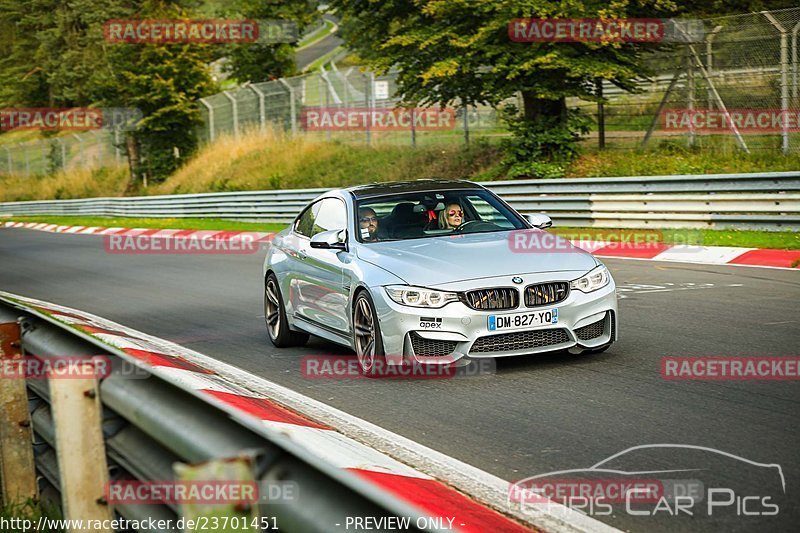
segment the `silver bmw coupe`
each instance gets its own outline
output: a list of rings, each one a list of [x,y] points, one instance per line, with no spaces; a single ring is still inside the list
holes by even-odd
[[[289,227],[275,236],[264,263],[264,310],[269,337],[276,347],[303,345],[312,334],[355,350],[362,373],[373,374],[380,365],[427,364],[465,364],[472,360],[566,350],[573,353],[605,351],[617,338],[617,302],[614,282],[606,267],[590,254],[543,230],[552,224],[547,215],[522,216],[495,194],[474,182],[444,180],[421,180],[360,186],[326,192],[306,206]]]

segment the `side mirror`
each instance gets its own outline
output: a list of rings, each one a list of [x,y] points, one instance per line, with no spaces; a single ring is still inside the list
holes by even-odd
[[[324,249],[347,250],[346,237],[346,230],[329,230],[317,234],[311,237],[310,244],[311,248]]]
[[[553,225],[550,217],[546,215],[539,213],[535,213],[533,214],[525,215],[525,217],[531,225],[539,229],[545,229],[550,227]]]

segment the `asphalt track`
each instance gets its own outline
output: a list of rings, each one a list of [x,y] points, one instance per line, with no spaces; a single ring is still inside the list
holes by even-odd
[[[620,289],[621,340],[605,353],[592,356],[553,355],[500,359],[495,374],[465,378],[433,380],[309,380],[299,370],[302,355],[349,352],[319,340],[301,348],[277,350],[268,342],[263,322],[260,269],[263,255],[117,255],[105,253],[101,236],[54,234],[29,230],[4,228],[0,230],[0,289],[81,309],[197,350],[314,398],[510,481],[552,471],[585,468],[633,446],[665,442],[714,448],[754,462],[781,465],[787,486],[784,496],[767,470],[712,453],[666,452],[650,458],[640,457],[625,469],[699,469],[677,476],[736,486],[736,496],[771,494],[780,501],[780,513],[771,518],[738,516],[735,504],[719,510],[710,518],[699,512],[692,516],[672,517],[664,510],[655,517],[632,516],[616,506],[614,515],[595,517],[619,528],[635,531],[796,531],[800,510],[800,424],[800,383],[796,381],[741,382],[719,381],[668,381],[660,375],[660,359],[665,356],[797,356],[800,337],[800,273],[786,270],[606,259]]]
[[[329,53],[335,49],[345,42],[333,32],[320,40],[302,49],[295,52],[295,61],[297,68],[301,71],[309,66],[313,62]],[[338,18],[325,14],[324,18],[329,21],[337,23],[339,22]]]

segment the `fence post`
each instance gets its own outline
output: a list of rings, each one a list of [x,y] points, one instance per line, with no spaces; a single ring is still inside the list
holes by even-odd
[[[214,109],[203,97],[198,101],[207,108],[209,116],[208,124],[209,130],[209,141],[212,142],[215,140],[215,124]]]
[[[717,25],[708,35],[706,39],[706,70],[710,79],[713,75],[713,40],[718,33],[722,29],[723,25]],[[713,109],[714,103],[713,92],[709,86],[707,89],[707,106],[709,110]]]
[[[4,375],[0,381],[0,438],[0,501],[7,506],[22,503],[37,496],[37,486],[32,441],[32,434],[21,344],[21,328],[19,322],[0,323],[0,363],[7,369],[19,363],[17,376]]]
[[[372,96],[374,85],[374,75],[371,71],[365,74],[365,100],[367,109],[366,128],[365,127],[366,135],[366,144],[371,145],[371,124],[373,117],[373,100]]]
[[[331,88],[327,79],[324,74],[324,66],[320,66],[323,73],[323,81],[325,81],[324,85],[325,89],[325,103],[326,113],[330,112],[329,111],[330,105],[330,92]],[[326,127],[326,140],[329,141],[331,140],[331,129]]]
[[[103,166],[103,144],[100,138],[98,133],[94,130],[90,130],[89,133],[94,137],[95,141],[95,145],[98,146],[97,153],[97,160],[98,166]]]
[[[598,146],[599,150],[605,149],[605,120],[603,96],[603,78],[599,78],[595,80],[596,88],[596,93],[599,98],[597,105],[598,121]]]
[[[469,146],[470,140],[469,122],[468,113],[469,113],[468,102],[462,99],[463,119],[463,126],[465,146]]]
[[[18,146],[20,146],[23,152],[25,159],[26,176],[30,176],[30,165],[29,156],[26,145],[23,143],[18,143]]]
[[[114,137],[115,159],[116,163],[119,164],[121,159],[121,155],[119,135],[119,126],[114,128]],[[63,144],[62,147],[63,149]]]
[[[730,116],[724,103],[712,80],[711,80],[702,64],[700,57],[692,45],[689,45],[689,49],[694,57],[696,62],[712,93],[720,109],[728,119],[729,126],[735,137],[738,146],[746,153],[750,153],[743,137],[734,122],[730,120]]]
[[[344,106],[348,108],[350,100],[350,87],[349,76],[353,69],[354,68],[350,67],[343,73],[345,74],[340,74],[340,78],[341,78],[343,82],[344,94]]]
[[[792,98],[798,98],[798,67],[799,69],[798,60],[798,31],[800,31],[800,21],[794,27],[792,31],[792,42],[791,46],[792,52]]]
[[[688,146],[693,147],[695,146],[696,136],[693,124],[695,105],[695,90],[696,88],[694,72],[694,61],[687,48],[686,55],[687,90],[688,91],[687,100],[687,106],[690,118],[688,137]]]
[[[81,161],[81,163],[84,169],[88,167],[87,166],[86,154],[84,153],[83,142],[82,138],[77,134],[73,134],[73,137],[77,139],[79,144],[79,153]]]
[[[66,159],[66,147],[62,138],[56,137],[55,140],[59,143],[60,147],[61,163],[61,168],[64,172],[66,169],[67,162]]]
[[[101,520],[110,520],[112,514],[107,503],[103,498],[108,482],[108,473],[102,429],[102,413],[97,376],[98,369],[92,359],[69,361],[70,368],[55,368],[48,378],[51,399],[52,417],[55,433],[57,458],[64,515],[66,519]]]
[[[415,103],[411,108],[411,143],[413,148],[416,148],[417,144],[416,139],[415,114],[416,108],[416,104]]]
[[[266,134],[266,124],[265,101],[265,94],[253,84],[247,86],[252,89],[257,95],[259,100],[259,116],[260,130],[262,134]]]
[[[290,101],[290,114],[291,128],[292,134],[294,137],[297,133],[296,101],[295,96],[295,91],[293,87],[283,78],[279,78],[278,81],[288,90]]]
[[[8,172],[10,176],[13,172],[12,157],[10,149],[6,146],[3,148],[6,150],[7,158],[7,162]]]
[[[232,107],[233,121],[234,137],[238,139],[239,135],[239,122],[238,107],[238,103],[235,97],[230,94],[230,91],[226,90],[222,94],[227,97],[231,103]]]
[[[774,17],[770,12],[764,11],[763,14],[770,22],[781,34],[780,48],[781,74],[781,108],[782,148],[782,152],[787,156],[789,152],[789,131],[788,127],[789,97],[788,69],[789,65],[788,52],[788,37],[787,32],[779,22]]]

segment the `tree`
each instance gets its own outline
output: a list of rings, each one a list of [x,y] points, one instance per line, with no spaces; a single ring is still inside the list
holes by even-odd
[[[274,43],[266,42],[227,45],[225,52],[226,59],[225,68],[235,79],[241,83],[248,81],[255,83],[296,74],[296,66],[294,62],[294,50],[292,43],[284,42]],[[266,0],[261,1],[239,0],[228,3],[218,14],[228,17],[236,17],[259,21],[283,21],[295,23],[299,35],[319,16],[314,3],[306,1]]]
[[[678,3],[671,0],[577,0],[569,2],[548,0],[333,0],[343,19],[343,37],[349,46],[373,68],[382,71],[395,67],[399,70],[398,83],[404,102],[447,105],[459,100],[469,103],[484,103],[495,106],[515,94],[521,95],[522,114],[506,113],[514,136],[509,145],[508,162],[515,174],[551,175],[555,169],[549,164],[567,161],[575,155],[578,133],[586,129],[586,122],[567,109],[566,97],[596,100],[595,86],[598,79],[607,80],[626,90],[634,90],[634,78],[646,73],[641,62],[644,52],[657,46],[632,43],[606,42],[561,43],[557,42],[517,43],[508,37],[508,24],[516,18],[661,18],[679,13]]]
[[[131,165],[132,178],[157,181],[169,175],[197,146],[196,130],[202,120],[196,100],[217,90],[211,80],[208,65],[219,53],[221,47],[199,44],[111,44],[104,41],[103,26],[109,19],[192,19],[195,2],[116,0],[34,0],[26,3],[21,0],[0,0],[0,27],[15,28],[8,58],[0,61],[0,79],[4,82],[0,97],[5,105],[70,107],[83,106],[134,108],[142,112],[143,118],[133,131],[128,132],[125,144]]]

